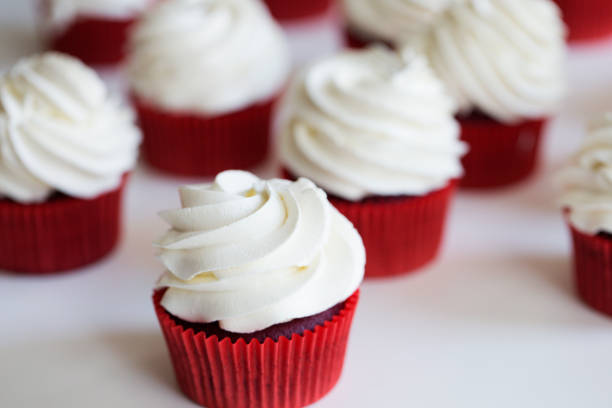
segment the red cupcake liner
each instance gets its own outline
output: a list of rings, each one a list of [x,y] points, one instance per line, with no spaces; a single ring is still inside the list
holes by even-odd
[[[597,235],[589,235],[579,231],[568,222],[572,237],[574,253],[574,264],[575,276],[578,293],[585,303],[594,309],[601,312],[612,316],[612,240],[608,238]]]
[[[572,42],[585,42],[597,40],[612,36],[612,1],[608,0],[555,0],[563,12],[563,16],[569,31],[568,41]]]
[[[545,120],[535,120],[527,121],[514,125],[506,125],[485,117],[474,116],[458,119],[461,125],[462,139],[468,144],[470,149],[467,155],[463,157],[462,162],[465,172],[461,182],[461,187],[485,189],[507,186],[525,180],[534,172],[538,162],[543,129]]]
[[[0,269],[23,274],[51,274],[70,270],[90,264],[110,253],[117,244],[120,233],[122,196],[127,176],[120,187],[91,200],[77,199],[64,196],[53,198],[44,203],[28,205],[19,204],[9,200],[0,200]]]
[[[203,332],[195,333],[193,329],[184,330],[160,304],[164,291],[157,291],[153,297],[156,313],[168,347],[178,383],[185,395],[198,404],[211,408],[296,408],[312,404],[327,394],[336,384],[341,374],[350,330],[360,292],[355,292],[345,303],[344,308],[331,320],[302,335],[294,334],[290,340],[281,336],[277,342],[268,337],[262,345],[257,339],[247,343],[243,338],[233,343],[228,337],[221,340],[216,336],[207,337]]]
[[[202,176],[211,177],[222,171],[230,169],[249,169],[265,161],[269,152],[271,115],[277,97],[236,112],[212,117],[208,117],[194,113],[176,113],[162,110],[133,95],[133,100],[144,136],[142,151],[144,157],[151,166],[169,173],[188,176]]]
[[[335,0],[264,0],[274,18],[280,21],[290,21],[316,17],[325,14],[330,8]]]
[[[403,196],[395,197],[374,197],[354,202],[330,195],[328,199],[355,227],[361,235],[366,251],[365,278],[384,278],[414,272],[432,261],[436,258],[442,243],[449,208],[458,182],[453,180],[444,188],[420,197]],[[297,179],[288,170],[282,169],[283,177],[290,179]]]
[[[47,33],[44,35],[49,35],[48,42],[50,49],[74,56],[89,65],[107,65],[116,64],[122,61],[126,54],[126,46],[130,30],[136,19],[130,18],[114,19],[96,16],[82,15],[76,18],[60,31]],[[40,12],[44,19],[49,15],[51,6],[49,0],[39,0]]]

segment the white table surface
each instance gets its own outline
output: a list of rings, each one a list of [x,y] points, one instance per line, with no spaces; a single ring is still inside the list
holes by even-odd
[[[344,370],[340,383],[317,407],[395,407],[444,408],[504,407],[607,408],[612,407],[612,320],[586,309],[573,295],[568,234],[555,204],[551,176],[578,143],[587,117],[612,106],[612,43],[571,50],[569,70],[572,92],[559,117],[551,123],[547,137],[544,166],[531,181],[514,188],[483,194],[461,192],[453,208],[445,246],[439,261],[417,274],[399,279],[364,283]],[[180,184],[193,181],[162,176],[140,165],[129,186],[125,209],[126,222],[123,240],[112,256],[93,266],[67,275],[45,278],[29,278],[0,273],[0,407],[188,407],[195,406],[179,393],[150,300],[152,285],[162,270],[150,242],[166,229],[155,213],[179,205],[176,190]],[[28,0],[0,0],[0,67],[5,68],[17,59],[38,49]],[[333,50],[340,38],[329,19],[315,27],[293,28],[290,34],[300,61]],[[262,175],[272,175],[273,161],[260,170]]]

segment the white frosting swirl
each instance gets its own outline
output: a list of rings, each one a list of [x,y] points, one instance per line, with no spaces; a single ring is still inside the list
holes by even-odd
[[[580,150],[573,158],[564,170],[559,175],[559,182],[563,189],[561,200],[562,206],[569,210],[570,221],[575,227],[583,232],[594,235],[600,232],[612,233],[612,113],[608,113],[600,120],[593,123],[587,136]]]
[[[118,100],[109,98],[105,85],[95,72],[74,58],[56,53],[48,53],[22,60],[0,79],[0,195],[25,203],[44,201],[55,190],[77,198],[91,198],[118,187],[123,174],[134,166],[140,139],[139,130],[135,127],[132,112],[120,106]]]
[[[134,17],[147,8],[154,0],[44,0],[48,12],[46,16],[48,25],[54,28],[60,28],[68,25],[71,21],[80,16],[89,16],[110,18],[117,19]]]
[[[466,148],[459,140],[459,127],[453,117],[454,104],[423,58],[415,55],[402,55],[380,48],[372,48],[367,50],[346,52],[310,66],[297,78],[284,102],[280,147],[283,164],[296,175],[308,177],[327,191],[350,200],[358,200],[370,195],[423,195],[445,186],[449,180],[462,174],[460,159]]]
[[[291,68],[287,43],[280,27],[273,21],[264,5],[255,0],[165,0],[146,14],[133,33],[129,69],[132,86],[138,95],[170,110],[188,110],[216,114],[238,110],[271,97],[282,89]]]
[[[554,112],[566,92],[564,27],[558,7],[550,0],[463,0],[456,3],[436,24],[427,43],[427,50],[432,66],[446,83],[463,111],[478,109],[502,122],[511,123],[530,118],[542,118]]]
[[[426,31],[430,26],[450,4],[454,0],[344,0],[344,8],[346,13],[348,26],[352,29],[367,35],[385,40],[392,43],[401,43],[409,39],[416,34]]]
[[[238,333],[249,333],[265,329],[271,326],[320,313],[345,300],[357,289],[363,278],[365,262],[365,250],[358,234],[350,222],[328,203],[325,193],[305,178],[295,182],[280,180],[264,181],[249,173],[240,171],[228,171],[218,175],[214,184],[182,187],[180,192],[183,209],[162,212],[161,215],[173,228],[155,244],[160,248],[160,258],[168,270],[157,284],[159,288],[168,288],[161,302],[167,311],[187,321],[205,323],[218,321],[223,329]]]

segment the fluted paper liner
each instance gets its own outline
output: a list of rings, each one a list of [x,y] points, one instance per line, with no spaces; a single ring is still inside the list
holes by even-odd
[[[0,200],[0,270],[29,274],[48,274],[66,271],[90,264],[110,253],[117,243],[120,233],[122,195],[127,175],[121,186],[94,199],[88,200],[65,197],[51,199],[46,203],[26,205],[7,200]]]
[[[271,115],[276,98],[263,102],[233,113],[209,117],[195,113],[178,113],[166,111],[151,104],[133,94],[132,99],[138,114],[139,120],[144,136],[142,147],[143,156],[154,168],[177,175],[211,177],[227,169],[249,169],[265,161],[269,152]]]
[[[310,0],[306,1],[300,0],[264,0],[274,18],[280,21],[290,21],[316,17],[325,14],[330,8],[333,3],[333,0]]]
[[[585,303],[594,309],[612,316],[612,240],[608,238],[597,235],[588,235],[578,230],[568,222],[571,233],[573,242],[575,279],[579,296],[583,299]]]
[[[211,408],[296,408],[312,404],[327,394],[337,382],[341,374],[351,325],[359,296],[359,291],[355,292],[345,303],[344,307],[332,320],[305,332],[301,335],[295,334],[289,339],[281,336],[277,342],[268,337],[262,345],[257,339],[250,342],[240,339],[234,343],[228,338],[221,340],[216,336],[209,337],[203,332],[195,333],[193,329],[185,330],[160,304],[164,291],[156,291],[153,297],[156,313],[167,344],[179,386],[186,396],[198,404]]]
[[[546,121],[540,120],[525,121],[515,125],[506,125],[487,118],[460,118],[462,138],[469,146],[469,152],[463,157],[462,162],[465,172],[461,182],[461,187],[483,189],[507,186],[527,179],[534,171],[538,163],[543,127]]]
[[[555,0],[562,10],[563,16],[569,31],[569,36],[568,38],[570,42],[587,42],[599,40],[612,36],[612,1],[608,0]]]

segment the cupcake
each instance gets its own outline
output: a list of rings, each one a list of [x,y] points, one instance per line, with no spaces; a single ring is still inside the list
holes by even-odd
[[[563,17],[568,27],[570,42],[585,42],[603,39],[612,36],[612,3],[608,0],[554,0],[562,10]]]
[[[612,315],[612,114],[608,114],[600,120],[594,123],[580,150],[558,177],[563,190],[561,200],[573,240],[575,273],[579,296],[589,305],[600,312]]]
[[[166,271],[159,281],[153,298],[157,315],[168,346],[180,388],[192,401],[209,408],[289,408],[306,406],[322,398],[336,383],[341,373],[350,329],[359,295],[358,288],[364,275],[365,253],[361,239],[349,221],[330,205],[324,192],[306,178],[293,182],[282,180],[263,181],[250,173],[241,171],[227,171],[218,175],[213,184],[188,186],[180,189],[182,209],[161,212],[161,217],[172,227],[156,244]]]
[[[263,0],[269,9],[274,18],[283,22],[290,22],[314,18],[325,14],[331,7],[334,3],[335,0],[310,0],[306,1],[286,0]]]
[[[0,243],[0,270],[28,273],[50,273],[77,268],[97,260],[109,253],[117,243],[120,227],[121,199],[127,175],[135,163],[140,135],[134,124],[130,111],[123,109],[117,101],[109,96],[103,82],[93,71],[74,58],[56,53],[47,53],[22,60],[0,79]]]
[[[460,159],[466,148],[459,140],[459,127],[453,116],[454,103],[421,55],[405,53],[401,55],[383,48],[372,48],[359,51],[348,51],[310,66],[296,78],[283,104],[279,138],[281,159],[287,178],[307,177],[327,191],[332,204],[354,224],[363,238],[368,256],[366,277],[377,277],[395,275],[413,271],[434,259],[440,245],[448,207],[454,191],[455,182],[462,174]]]
[[[150,11],[136,27],[131,40],[129,63],[129,75],[134,102],[144,134],[143,153],[149,164],[160,170],[180,175],[199,176],[213,176],[220,171],[230,168],[246,169],[259,164],[266,159],[269,148],[269,133],[272,108],[287,79],[290,69],[290,59],[287,45],[281,29],[271,18],[264,5],[257,0],[167,0],[160,3]]]
[[[41,15],[43,30],[43,35],[51,48],[57,51],[72,55],[91,65],[119,63],[123,58],[129,30],[136,19],[154,0],[40,0]]]
[[[533,173],[538,159],[543,129],[547,118],[555,112],[566,91],[564,30],[559,11],[555,4],[548,0],[485,0],[456,2],[435,25],[425,45],[431,64],[459,103],[462,138],[470,145],[470,151],[462,161],[466,172],[461,185],[474,188],[490,188],[504,186],[524,180]]]
[[[368,44],[377,42],[393,46],[401,44],[426,31],[450,4],[454,0],[343,0],[346,19],[345,26],[345,36],[348,45],[355,48],[360,48]]]

